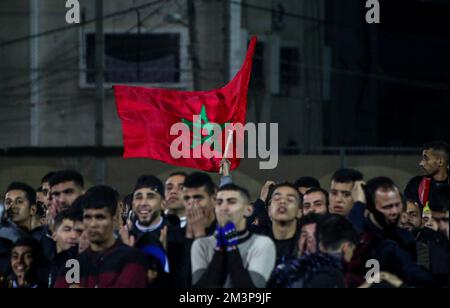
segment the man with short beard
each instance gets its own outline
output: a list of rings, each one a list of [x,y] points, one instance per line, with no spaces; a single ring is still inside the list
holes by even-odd
[[[364,266],[369,259],[374,259],[378,261],[380,265],[380,270],[388,272],[397,276],[407,284],[418,287],[434,287],[435,283],[431,275],[416,264],[416,248],[414,239],[411,233],[398,227],[398,224],[403,207],[402,197],[398,188],[391,179],[384,177],[378,177],[369,181],[365,187],[365,192],[369,214],[364,223],[364,230],[361,236],[361,240],[354,254],[350,267],[350,272],[356,273],[358,267],[362,278],[366,276],[367,270]],[[360,283],[364,281],[364,279],[360,279]]]
[[[136,220],[131,230],[130,235],[134,236],[135,241],[138,241],[141,236],[146,233],[151,233],[158,239],[160,238],[162,229],[167,225],[167,221],[163,217],[162,213],[165,202],[164,185],[157,177],[149,175],[146,175],[139,177],[135,186],[133,194],[132,209],[135,216]]]
[[[449,250],[448,241],[445,236],[445,235],[428,227],[424,227],[422,224],[422,208],[418,203],[412,200],[406,200],[406,210],[404,213],[407,219],[403,227],[412,233],[416,241],[417,253],[417,264],[418,264],[426,269],[431,273],[438,284],[443,287],[448,283],[448,276],[449,266],[448,262],[449,258]]]
[[[403,201],[399,190],[390,178],[380,177],[371,180],[366,184],[367,208],[370,213],[365,224],[365,230],[370,232],[384,239],[388,239],[396,241],[398,245],[407,251],[414,260],[416,257],[414,239],[410,233],[397,227],[403,208]]]
[[[423,174],[423,176],[417,176],[411,179],[407,185],[404,192],[405,196],[409,199],[411,199],[419,203],[422,207],[426,206],[426,202],[432,199],[440,187],[446,187],[448,190],[449,184],[448,170],[449,166],[449,145],[445,142],[433,142],[425,144],[422,148],[422,158],[419,164]]]
[[[50,191],[51,197],[52,219],[61,211],[70,208],[74,201],[80,196],[84,193],[84,180],[81,174],[74,170],[63,170],[59,171],[56,171],[49,180]]]

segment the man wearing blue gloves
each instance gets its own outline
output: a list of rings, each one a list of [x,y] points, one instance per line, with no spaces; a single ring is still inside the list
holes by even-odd
[[[252,214],[252,207],[249,202],[250,198],[248,191],[233,184],[228,184],[220,188],[217,193],[215,209],[217,221],[217,227],[214,235],[197,239],[193,244],[191,252],[192,268],[192,282],[194,287],[205,288],[264,288],[275,265],[276,251],[275,246],[271,239],[265,236],[253,234],[247,230],[246,218]]]

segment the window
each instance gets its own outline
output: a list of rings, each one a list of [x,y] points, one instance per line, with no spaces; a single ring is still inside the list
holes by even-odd
[[[181,30],[180,32],[158,33],[144,33],[140,34],[132,33],[121,34],[123,33],[105,34],[105,82],[106,86],[116,83],[143,84],[148,85],[160,85],[166,87],[186,87],[192,78],[189,72],[187,51],[186,36]],[[81,76],[81,84],[88,87],[95,85],[95,33],[86,33],[85,38],[83,52],[84,52],[84,59],[83,64],[86,72]]]
[[[299,49],[294,47],[282,47],[280,51],[280,94],[284,96],[291,95],[291,88],[299,85]]]
[[[250,83],[250,88],[253,89],[265,89],[265,85],[264,62],[264,54],[265,46],[264,42],[258,41],[255,48],[255,53],[254,55],[252,69]]]

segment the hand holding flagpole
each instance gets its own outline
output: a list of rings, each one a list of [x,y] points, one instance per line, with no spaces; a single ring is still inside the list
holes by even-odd
[[[233,140],[233,131],[229,129],[228,133],[225,150],[224,153],[223,158],[221,162],[220,173],[221,174],[224,176],[228,176],[229,175],[230,163],[231,165],[230,161],[227,160],[228,153]],[[226,171],[224,173],[224,165],[227,165]]]

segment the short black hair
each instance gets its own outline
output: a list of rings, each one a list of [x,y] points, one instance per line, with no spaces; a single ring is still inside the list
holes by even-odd
[[[422,151],[431,149],[434,151],[439,151],[444,153],[446,162],[448,163],[449,159],[449,144],[445,142],[441,141],[434,141],[436,142],[431,142],[427,143],[422,146]]]
[[[67,210],[61,211],[61,212],[57,214],[54,220],[54,230],[56,231],[60,226],[63,222],[65,220],[69,220],[75,222],[76,220],[73,212],[69,209]]]
[[[50,179],[49,182],[50,187],[52,187],[61,183],[68,182],[73,182],[78,186],[82,188],[84,187],[84,180],[81,174],[78,172],[74,170],[59,170],[61,171],[56,171]]]
[[[311,194],[311,193],[320,192],[325,196],[326,205],[328,208],[329,204],[329,195],[328,191],[322,188],[316,187],[312,187],[314,188],[311,188],[304,193],[302,197],[302,203],[305,196]]]
[[[44,256],[42,248],[39,242],[35,239],[29,236],[25,236],[20,238],[13,243],[11,250],[11,255],[13,249],[17,247],[30,247],[33,261],[29,270],[27,273],[27,280],[31,283],[36,283],[40,287],[46,287],[48,283],[48,275],[45,275],[42,270],[48,268],[49,265],[47,260]]]
[[[45,183],[50,181],[51,177],[53,177],[55,173],[53,170],[52,172],[50,172],[43,176],[41,180],[41,184]]]
[[[335,182],[342,183],[347,183],[351,182],[362,181],[363,179],[363,175],[360,171],[353,169],[346,168],[342,168],[342,169],[337,170],[333,175],[331,180]]]
[[[325,249],[337,250],[345,242],[350,242],[356,245],[358,242],[358,235],[350,221],[344,217],[340,215],[335,214],[331,214],[324,217],[318,222],[317,229],[317,241],[322,244]]]
[[[30,206],[35,205],[36,203],[36,192],[33,187],[25,183],[21,182],[13,182],[11,183],[10,183],[6,190],[5,195],[10,191],[15,190],[19,190],[25,192],[25,195],[28,201]]]
[[[101,209],[106,208],[112,217],[116,214],[118,202],[116,190],[108,186],[104,185],[99,185],[91,188],[87,191],[82,200],[84,210],[89,209]]]
[[[423,205],[419,202],[418,202],[415,200],[411,198],[406,198],[405,196],[405,207],[407,210],[407,203],[411,203],[415,205],[418,209],[420,213],[420,217],[422,215],[423,211]]]
[[[15,247],[30,247],[32,250],[34,266],[33,266],[36,270],[36,268],[40,263],[44,261],[43,255],[42,248],[39,242],[35,239],[29,236],[23,236],[25,237],[21,237],[14,242],[11,248],[11,252]]]
[[[68,211],[71,218],[76,222],[82,222],[83,220],[84,197],[84,196],[85,195],[78,196],[72,204],[71,207],[66,210],[67,211]]]
[[[309,176],[303,176],[305,177],[301,177],[295,181],[294,185],[298,188],[301,187],[313,188],[314,187],[319,188],[321,187],[320,183],[316,178]]]
[[[249,203],[250,201],[250,195],[247,189],[244,188],[234,184],[227,184],[219,188],[217,192],[226,191],[232,191],[239,192],[242,197]]]
[[[209,175],[203,172],[195,172],[190,174],[185,178],[184,185],[185,188],[198,188],[205,187],[206,192],[211,196],[215,194],[217,188],[215,184]]]
[[[122,202],[126,205],[127,205],[131,206],[133,201],[133,193],[128,193],[130,194],[125,195],[122,200]]]
[[[377,190],[382,189],[395,191],[396,190],[400,192],[400,191],[393,181],[393,180],[387,177],[377,177],[370,180],[363,186],[366,198],[367,208],[367,209],[373,213],[376,213],[375,201],[376,195]]]
[[[293,184],[289,182],[282,182],[284,183],[280,183],[273,186],[269,189],[268,197],[266,201],[266,204],[269,205],[275,191],[279,188],[284,187],[288,187],[294,190],[298,196],[299,198],[299,207],[301,207],[301,195],[297,187]]]
[[[165,194],[164,186],[161,180],[155,176],[151,175],[143,175],[138,178],[133,191],[133,194],[138,190],[142,188],[149,188],[153,190],[159,194],[164,198],[164,192]]]
[[[185,172],[179,171],[178,171],[171,173],[166,179],[166,180],[171,177],[176,176],[182,176],[186,178],[189,175]]]
[[[321,221],[320,220],[324,218],[324,215],[314,213],[310,213],[310,214],[304,216],[300,218],[298,225],[299,227],[300,232],[304,226],[311,224],[317,224]]]

